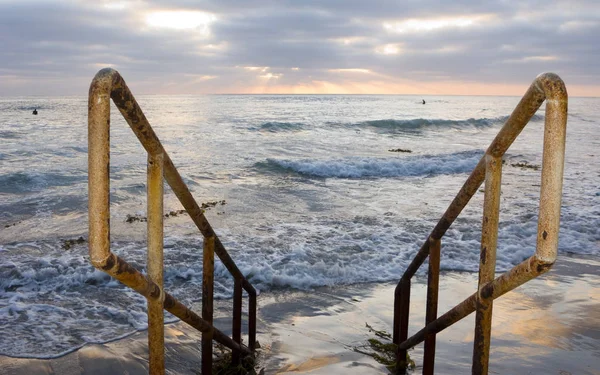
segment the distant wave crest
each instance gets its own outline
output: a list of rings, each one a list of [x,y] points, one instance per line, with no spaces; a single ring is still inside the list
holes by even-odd
[[[19,194],[38,191],[54,186],[66,186],[86,180],[84,175],[67,175],[55,173],[21,172],[14,172],[0,176],[0,193],[4,193]]]
[[[0,131],[0,138],[3,139],[17,139],[22,137],[22,136],[19,132],[11,131]]]
[[[405,132],[419,132],[428,129],[438,129],[484,128],[503,124],[508,120],[509,116],[500,116],[491,118],[472,118],[459,120],[418,118],[408,119],[388,119],[370,120],[358,122],[344,123],[326,122],[325,126],[347,128],[351,129],[360,128],[368,129],[373,128],[380,132],[388,133]],[[275,122],[264,122],[258,126],[250,127],[249,130],[274,133],[281,132],[292,132],[305,130],[309,128],[308,124],[299,122]],[[537,114],[532,117],[532,121],[541,121],[545,117]]]
[[[303,130],[305,128],[305,124],[301,123],[293,122],[264,122],[260,126],[251,128],[251,130],[261,131],[266,132],[290,132]]]
[[[468,173],[475,167],[482,156],[484,151],[477,150],[450,154],[413,156],[397,158],[382,158],[358,157],[328,160],[313,160],[309,159],[295,160],[270,159],[257,165],[258,167],[281,173],[290,172],[312,177],[331,178],[358,178],[422,176],[446,174]]]
[[[510,117],[508,116],[501,116],[493,118],[472,118],[461,120],[437,119],[430,119],[420,118],[396,120],[398,119],[386,119],[366,121],[354,124],[347,124],[348,127],[375,128],[380,131],[387,132],[418,132],[426,129],[435,128],[454,129],[469,128],[484,128],[502,124]]]

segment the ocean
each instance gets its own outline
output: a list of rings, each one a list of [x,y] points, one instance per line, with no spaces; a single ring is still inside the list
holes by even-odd
[[[137,100],[198,203],[210,203],[205,214],[240,269],[259,291],[311,290],[316,287],[397,281],[516,105],[520,97],[457,96],[299,95],[209,95],[205,96],[138,96]],[[0,102],[0,354],[19,357],[53,358],[90,343],[106,342],[146,328],[145,299],[91,266],[87,254],[87,97],[5,97]],[[600,98],[570,98],[559,252],[600,259],[600,139],[597,132],[600,121]],[[506,154],[502,187],[497,272],[505,271],[535,252],[544,115],[543,106]],[[111,249],[142,271],[146,265],[145,222],[132,219],[145,217],[146,154],[134,135],[113,105],[111,124]],[[186,213],[165,218],[165,289],[182,301],[197,307],[201,300],[202,266],[202,237]],[[483,192],[478,192],[442,240],[442,270],[478,272]],[[215,275],[215,296],[221,299],[231,299],[233,283],[225,268],[217,261]],[[183,209],[166,186],[165,213]],[[176,320],[167,313],[166,321]]]

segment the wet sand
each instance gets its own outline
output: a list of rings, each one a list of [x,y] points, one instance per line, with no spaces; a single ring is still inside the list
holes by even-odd
[[[495,301],[491,343],[490,374],[547,374],[568,375],[583,374],[600,375],[600,262],[582,257],[561,257],[550,272]],[[259,298],[259,312],[258,339],[261,345],[259,365],[268,374],[387,374],[385,367],[367,356],[353,351],[353,347],[359,346],[374,335],[365,327],[365,322],[377,329],[391,331],[394,284],[361,284],[340,288],[321,288],[313,292],[288,291],[263,293]],[[47,360],[0,357],[0,374],[147,374],[146,331],[109,343],[88,345],[63,357]],[[436,374],[470,374],[472,350],[474,314],[440,333],[437,340]],[[180,322],[165,326],[167,374],[198,374],[200,366],[200,334]],[[440,276],[440,293],[439,312],[443,313],[474,292],[477,284],[477,274],[445,272]],[[418,277],[413,284],[411,299],[411,334],[422,328],[426,293],[425,277]],[[216,325],[225,332],[229,332],[229,301],[222,301]],[[416,373],[420,373],[422,361],[422,344],[409,352],[417,364]]]

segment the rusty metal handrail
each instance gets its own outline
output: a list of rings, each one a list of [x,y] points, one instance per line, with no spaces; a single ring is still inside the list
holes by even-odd
[[[549,270],[555,262],[557,254],[564,162],[568,97],[564,82],[554,73],[543,73],[535,79],[511,115],[408,267],[395,289],[393,342],[398,345],[397,362],[398,369],[406,368],[406,351],[425,340],[423,374],[434,374],[435,335],[477,310],[475,333],[472,374],[488,374],[488,366],[493,300]],[[546,108],[537,242],[535,254],[495,279],[496,249],[498,226],[499,202],[503,155],[545,100]],[[441,239],[485,179],[485,184],[480,266],[478,291],[441,316],[436,319]],[[408,329],[411,279],[429,255],[429,263],[427,297],[426,326],[408,339]]]
[[[147,298],[148,303],[150,374],[164,374],[164,343],[163,308],[202,333],[202,374],[212,374],[212,339],[232,349],[234,362],[239,363],[241,354],[250,355],[254,353],[256,338],[256,291],[239,270],[210,225],[159,140],[123,79],[117,71],[107,68],[99,71],[90,85],[88,106],[89,230],[89,251],[91,262],[96,268],[105,272]],[[109,132],[110,124],[110,100],[111,98],[147,152],[148,158],[148,276],[144,275],[121,258],[110,251],[109,163],[110,159]],[[203,317],[199,316],[165,291],[162,286],[163,255],[163,176],[204,237]],[[212,326],[212,310],[214,267],[215,252],[234,278],[234,303],[232,339]],[[248,327],[249,347],[241,345],[241,323],[242,287],[249,297]]]

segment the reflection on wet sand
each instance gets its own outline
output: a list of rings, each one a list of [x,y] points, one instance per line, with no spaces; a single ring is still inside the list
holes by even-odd
[[[494,306],[490,363],[490,374],[513,374],[600,375],[600,263],[582,258],[559,257],[557,264],[549,273],[496,300]],[[373,336],[365,326],[365,322],[376,329],[390,331],[392,326],[394,284],[359,284],[338,288],[322,288],[311,292],[291,291],[263,293],[259,298],[258,339],[262,347],[258,365],[265,370],[265,374],[385,374],[388,370],[370,357],[352,350]],[[147,337],[145,331],[110,343],[89,345],[65,356],[49,360],[0,357],[0,374],[111,374],[116,373],[147,374]],[[473,314],[437,335],[435,374],[466,374],[471,372],[474,324]],[[190,374],[200,367],[199,343],[202,336],[181,322],[165,326],[167,365],[171,374]],[[477,274],[446,272],[441,275],[439,313],[444,313],[476,290]],[[416,333],[423,325],[426,290],[423,278],[419,276],[414,283],[411,298],[411,319],[410,334]],[[224,332],[230,332],[230,300],[220,300],[216,323]],[[423,353],[421,345],[408,352],[418,365],[415,373],[420,373]]]
[[[580,374],[600,375],[600,263],[580,258],[560,257],[554,269],[542,277],[516,289],[495,301],[494,308],[490,362],[490,374],[555,374],[559,375]],[[379,329],[390,329],[394,285],[385,286],[377,285],[372,288],[363,285],[346,288],[327,301],[335,305],[324,304],[322,310],[304,317],[295,317],[272,325],[273,340],[283,343],[270,352],[267,369],[290,371],[290,364],[304,364],[303,359],[326,353],[337,356],[339,362],[312,369],[310,374],[328,374],[344,372],[369,373],[386,373],[380,364],[370,362],[368,358],[348,358],[352,346],[369,337],[363,323],[367,322]],[[436,374],[455,374],[470,373],[474,331],[474,317],[470,316],[438,334]],[[441,277],[439,310],[440,315],[471,294],[476,287],[477,275],[465,273],[445,273]],[[413,287],[411,298],[411,335],[422,327],[426,288],[421,278]],[[409,353],[419,366],[422,362],[422,345]],[[331,291],[320,291],[317,295],[324,299]],[[360,297],[353,297],[353,288],[355,293],[360,292]]]
[[[591,363],[575,373],[597,374],[600,367],[600,290],[598,286],[598,276],[600,269],[600,263],[590,260],[582,265],[580,259],[568,259],[564,258],[547,276],[504,296],[495,303],[493,324],[492,357],[502,362],[517,361],[538,372],[545,367],[549,369],[553,366],[564,373],[572,373],[563,368],[574,365],[561,359],[568,353],[573,362]],[[573,275],[573,270],[580,270],[579,275]]]

